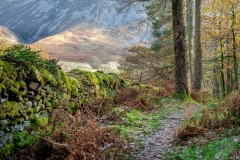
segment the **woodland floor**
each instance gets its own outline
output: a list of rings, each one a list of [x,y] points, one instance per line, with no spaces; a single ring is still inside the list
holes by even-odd
[[[138,160],[161,160],[165,158],[168,154],[173,152],[173,147],[175,143],[174,139],[175,139],[176,132],[183,122],[185,118],[192,114],[193,112],[197,107],[197,106],[189,102],[185,101],[183,102],[178,103],[174,102],[171,102],[167,104],[163,104],[166,109],[168,110],[164,116],[151,116],[150,120],[154,119],[159,120],[159,125],[153,132],[143,133],[146,128],[141,131],[138,131],[138,134],[132,134],[133,137],[134,135],[135,142],[131,143],[130,142],[131,154],[131,159]],[[146,119],[145,123],[148,123],[149,119]],[[145,136],[142,135],[145,134]],[[141,141],[140,143],[138,142]]]
[[[153,133],[147,136],[143,141],[143,145],[139,147],[134,145],[134,143],[132,147],[134,148],[132,153],[133,159],[140,160],[160,160],[165,158],[168,154],[169,153],[173,152],[173,148],[172,148],[175,143],[174,141],[176,133],[176,132],[183,122],[186,116],[187,116],[186,113],[190,114],[191,111],[192,113],[195,107],[196,109],[196,106],[192,106],[190,107],[185,104],[181,104],[186,106],[180,106],[176,112],[172,113],[165,117],[162,121],[162,125]]]
[[[133,155],[134,159],[143,160],[157,160],[164,159],[167,153],[171,152],[175,133],[178,127],[179,127],[183,120],[184,110],[172,114],[168,116],[163,121],[163,125],[158,128],[156,132],[151,135],[147,136],[147,137],[143,142],[143,146],[141,147],[136,147],[133,153]]]

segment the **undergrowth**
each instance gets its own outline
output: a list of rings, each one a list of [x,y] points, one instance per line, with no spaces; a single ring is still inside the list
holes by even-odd
[[[179,129],[176,137],[179,143],[179,144],[175,151],[175,154],[171,155],[168,159],[178,159],[182,160],[189,159],[197,160],[203,159],[210,160],[221,159],[219,160],[232,159],[239,159],[240,139],[239,118],[240,120],[240,93],[235,92],[230,95],[224,100],[217,103],[216,100],[212,100],[211,103],[206,104],[205,106],[198,109],[189,117],[184,121],[183,125]]]
[[[103,159],[123,159],[126,152],[123,141],[115,135],[113,129],[108,127],[100,127],[97,122],[95,117],[91,114],[83,114],[79,112],[74,116],[63,110],[58,109],[53,112],[51,120],[52,132],[49,136],[40,138],[30,149],[25,150],[25,154],[21,153],[21,157],[17,157],[17,159],[34,159],[38,160],[47,159],[69,160],[88,159],[102,160]]]
[[[21,66],[24,67],[28,68],[30,66],[34,66],[38,68],[42,68],[42,67],[48,70],[53,74],[61,67],[57,64],[58,60],[52,59],[43,59],[40,54],[41,51],[33,51],[30,47],[23,45],[13,45],[2,52],[2,54],[0,57],[1,60],[11,63],[16,66],[16,68]]]
[[[240,129],[238,128],[235,128],[231,129],[225,129],[224,132],[220,133],[214,132],[209,133],[204,137],[200,137],[193,139],[183,146],[188,146],[186,147],[180,147],[180,146],[175,148],[173,153],[169,155],[166,159],[169,160],[220,160],[235,159],[239,159],[240,141]]]

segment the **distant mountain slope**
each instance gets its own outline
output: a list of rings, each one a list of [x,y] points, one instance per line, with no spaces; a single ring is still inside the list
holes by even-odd
[[[139,43],[142,37],[144,37],[145,29],[144,27],[139,30],[135,28],[135,30],[130,27],[121,27],[108,29],[100,28],[94,26],[86,25],[82,25],[56,35],[51,36],[43,39],[35,43],[36,44],[46,49],[49,53],[51,57],[67,61],[84,62],[89,62],[96,58],[101,60],[104,64],[111,61],[117,61],[123,53],[125,47],[130,46],[128,45]]]
[[[18,44],[19,42],[19,38],[14,34],[16,33],[14,33],[5,27],[4,26],[0,26],[0,43],[14,44]]]
[[[114,0],[4,0],[4,2],[1,2],[0,9],[0,25],[4,25],[13,31],[21,36],[25,42],[30,43],[34,42],[40,39],[59,33],[82,23],[85,23],[93,26],[97,26],[103,28],[115,28],[115,27],[128,25],[131,23],[135,23],[138,21],[142,21],[147,16],[143,10],[143,6],[138,4],[132,6],[124,13],[117,14],[118,10],[117,8],[121,5],[120,1]]]
[[[3,26],[0,26],[0,50],[3,50],[13,45],[20,44],[21,44],[21,38],[14,33],[10,30],[7,28]],[[43,58],[49,58],[48,52],[42,47],[40,45],[36,44],[31,44],[26,46],[32,47],[31,48],[32,50],[37,51],[41,51],[40,54]]]

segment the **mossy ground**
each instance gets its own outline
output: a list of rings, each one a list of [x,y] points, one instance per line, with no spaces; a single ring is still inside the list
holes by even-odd
[[[223,132],[219,133],[213,132],[209,133],[209,137],[208,138],[204,137],[197,137],[192,141],[186,142],[185,147],[179,146],[175,147],[174,149],[174,153],[171,154],[165,159],[170,160],[220,160],[237,159],[239,158],[240,142],[240,129],[238,128],[235,128],[231,129],[225,129]]]
[[[130,110],[125,113],[122,119],[119,123],[114,125],[115,129],[115,132],[128,141],[136,143],[138,145],[142,145],[142,141],[149,135],[158,129],[161,125],[164,119],[170,114],[179,110],[179,108],[183,102],[176,99],[174,99],[170,97],[171,98],[165,98],[158,100],[155,101],[155,109],[149,112],[146,112],[135,109]],[[122,110],[119,108],[115,108],[115,110],[114,114],[119,114]]]
[[[238,108],[239,100],[239,93],[232,93],[228,98],[224,99],[217,99],[213,97],[209,96],[206,102],[203,98],[203,103],[200,108],[199,108],[189,116],[178,130],[178,142],[174,148],[174,152],[169,155],[166,159],[177,160],[222,160],[239,159],[240,157],[239,150],[240,152],[240,131],[238,119],[240,115],[232,114],[232,109]],[[190,132],[187,128],[188,125],[195,129]],[[200,135],[197,134],[195,136],[194,133],[198,133],[201,129]]]

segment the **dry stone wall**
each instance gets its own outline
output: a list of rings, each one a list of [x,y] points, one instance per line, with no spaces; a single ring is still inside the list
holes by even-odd
[[[32,127],[40,127],[48,124],[50,116],[54,109],[61,108],[73,114],[78,110],[82,109],[85,105],[92,102],[96,96],[101,96],[102,90],[110,90],[114,91],[118,87],[125,86],[125,81],[114,74],[104,74],[100,72],[91,73],[93,72],[82,71],[77,69],[73,70],[67,74],[60,69],[56,69],[54,72],[43,68],[37,68],[33,66],[17,66],[5,61],[0,60],[0,152],[5,155],[10,154],[7,150],[13,147],[22,147],[30,143],[25,139],[28,134],[33,135],[35,132],[27,133],[25,131]],[[24,136],[24,144],[22,139]]]

